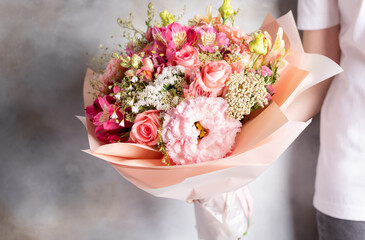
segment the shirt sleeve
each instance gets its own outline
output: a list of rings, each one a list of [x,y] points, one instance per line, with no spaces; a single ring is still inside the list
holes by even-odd
[[[338,0],[298,0],[298,28],[302,30],[316,30],[328,28],[336,25],[340,23],[340,14],[338,4]]]

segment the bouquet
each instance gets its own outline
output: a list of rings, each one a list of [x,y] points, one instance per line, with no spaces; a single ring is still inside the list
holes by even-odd
[[[323,94],[318,83],[340,72],[340,68],[330,60],[320,55],[311,55],[304,53],[293,18],[290,13],[277,20],[268,15],[260,29],[249,35],[234,25],[235,16],[240,11],[232,9],[229,0],[225,0],[217,16],[213,18],[210,5],[205,16],[197,16],[184,25],[177,23],[178,17],[166,11],[160,13],[161,20],[153,24],[154,10],[152,3],[148,5],[146,31],[142,31],[133,26],[131,16],[126,20],[118,19],[118,23],[124,28],[131,31],[123,34],[130,40],[124,50],[112,53],[105,70],[98,73],[88,70],[85,77],[84,96],[86,118],[80,118],[87,128],[90,147],[86,152],[108,162],[127,179],[136,186],[156,196],[194,201],[199,239],[232,239],[240,237],[249,229],[252,212],[252,201],[246,185],[260,175],[295,139],[305,128],[320,106],[319,100]]]

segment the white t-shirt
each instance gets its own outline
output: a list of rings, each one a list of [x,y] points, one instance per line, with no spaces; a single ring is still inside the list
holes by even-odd
[[[333,80],[321,110],[320,147],[315,188],[314,205],[318,210],[330,216],[342,219],[365,221],[365,91],[365,0],[298,0],[298,27],[303,30],[316,30],[326,28],[341,24],[340,37],[341,61],[340,65],[345,70]]]

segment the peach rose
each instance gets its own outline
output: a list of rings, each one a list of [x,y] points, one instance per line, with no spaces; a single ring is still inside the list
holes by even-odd
[[[173,60],[176,64],[176,65],[180,65],[184,67],[189,69],[193,69],[198,67],[202,64],[201,63],[199,60],[199,53],[196,48],[193,47],[189,45],[187,45],[180,50],[175,53],[175,56]]]
[[[134,122],[134,124],[131,130],[130,137],[132,141],[137,143],[144,144],[150,146],[154,146],[157,144],[158,140],[158,130],[160,125],[159,116],[160,111],[156,110],[149,110],[139,114],[138,114]]]
[[[230,65],[225,61],[224,60],[220,60],[220,61],[211,62],[205,65],[202,69],[201,75],[202,81],[199,81],[199,85],[203,90],[208,92],[212,92],[212,96],[218,96],[222,95],[223,88],[225,87],[225,83],[228,78],[229,78],[232,71],[232,69]]]

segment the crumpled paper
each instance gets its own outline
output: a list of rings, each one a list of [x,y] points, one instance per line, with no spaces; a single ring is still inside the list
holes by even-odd
[[[194,202],[196,221],[197,222],[196,226],[198,233],[199,240],[206,240],[210,239],[221,240],[236,240],[246,234],[250,227],[252,218],[253,208],[253,200],[250,194],[247,186],[244,187],[232,192],[223,193],[213,197],[196,200]]]

